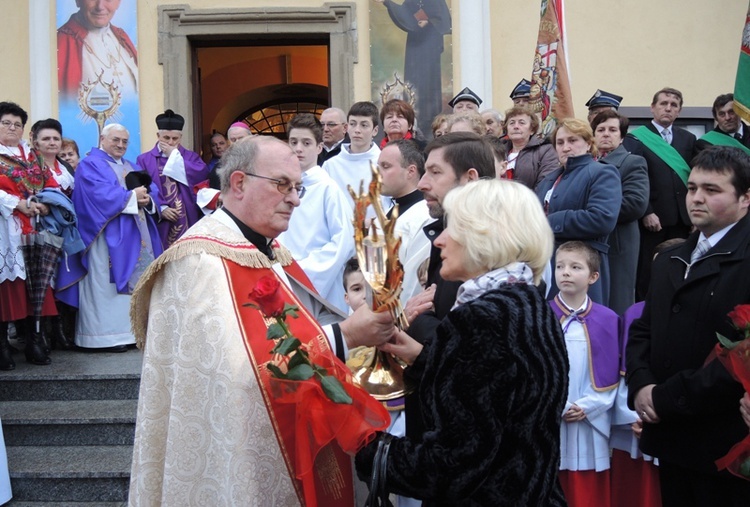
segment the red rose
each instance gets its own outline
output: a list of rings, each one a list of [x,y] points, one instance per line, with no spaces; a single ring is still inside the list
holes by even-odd
[[[737,305],[728,315],[732,321],[735,326],[741,331],[745,331],[750,329],[750,304],[745,304],[743,305]]]
[[[260,311],[267,317],[276,317],[282,314],[285,304],[282,293],[279,289],[281,283],[276,279],[269,276],[264,276],[258,281],[256,285],[250,293],[249,298],[255,302],[260,307]]]

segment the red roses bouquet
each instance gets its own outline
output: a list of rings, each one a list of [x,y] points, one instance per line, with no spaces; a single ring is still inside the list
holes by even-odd
[[[323,339],[319,339],[320,328],[303,310],[287,301],[294,301],[276,277],[266,275],[260,277],[248,297],[253,302],[242,305],[259,309],[267,327],[266,339],[273,341],[273,345],[256,340],[251,340],[258,351],[269,351],[272,357],[266,364],[267,370],[261,376],[269,394],[269,406],[278,427],[277,433],[283,442],[287,462],[293,466],[295,478],[301,481],[306,505],[332,505],[328,500],[347,492],[351,487],[348,470],[350,460],[345,453],[352,455],[388,426],[390,418],[384,407],[351,381],[351,374],[347,367],[337,359]],[[316,466],[316,460],[320,455],[325,465]],[[339,486],[326,488],[327,481],[333,481]],[[258,319],[253,311],[252,319]]]
[[[716,345],[715,351],[719,360],[738,382],[742,384],[746,392],[750,392],[750,304],[736,306],[728,315],[734,325],[742,334],[744,338],[737,342],[733,342],[721,335],[717,334],[720,343]],[[750,481],[750,434],[747,437],[732,447],[727,455],[716,461],[717,467],[721,470],[727,468],[731,473]]]
[[[295,381],[306,381],[314,377],[319,382],[321,387],[328,398],[336,403],[351,404],[352,399],[335,376],[329,374],[327,369],[312,362],[309,351],[302,345],[299,339],[293,336],[286,321],[287,317],[297,318],[298,307],[285,303],[279,281],[267,276],[260,279],[248,296],[255,302],[245,305],[259,309],[265,318],[274,318],[276,322],[268,327],[266,336],[268,340],[278,340],[270,353],[284,356],[281,365],[270,362],[266,365],[274,378]]]

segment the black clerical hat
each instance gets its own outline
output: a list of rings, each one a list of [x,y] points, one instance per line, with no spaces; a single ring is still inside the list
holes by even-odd
[[[131,171],[125,175],[125,182],[127,190],[132,190],[138,187],[143,186],[150,191],[150,186],[152,182],[152,179],[148,173],[144,171]]]
[[[182,131],[185,121],[181,115],[175,113],[171,109],[167,109],[164,113],[157,115],[156,119],[156,123],[159,130],[165,130]]]

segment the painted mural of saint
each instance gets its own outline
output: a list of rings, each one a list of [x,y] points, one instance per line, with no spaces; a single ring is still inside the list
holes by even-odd
[[[407,33],[405,52],[404,79],[417,90],[417,98],[415,106],[419,126],[423,130],[430,125],[433,118],[442,111],[441,55],[444,49],[444,36],[451,33],[451,14],[445,0],[405,0],[400,4],[390,0],[374,0],[385,5],[391,19],[396,26]]]

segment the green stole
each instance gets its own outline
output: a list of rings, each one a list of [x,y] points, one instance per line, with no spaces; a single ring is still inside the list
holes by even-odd
[[[645,126],[641,126],[629,133],[640,141],[671,168],[683,182],[686,185],[691,170],[689,165],[682,157],[677,150],[665,141],[660,135],[653,132]]]
[[[750,149],[733,137],[713,130],[708,132],[699,139],[714,145],[734,147],[739,148],[749,154],[750,154]]]

